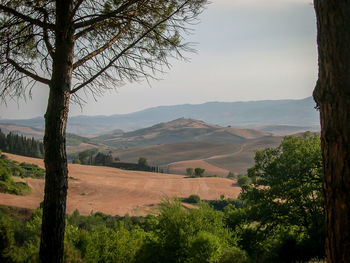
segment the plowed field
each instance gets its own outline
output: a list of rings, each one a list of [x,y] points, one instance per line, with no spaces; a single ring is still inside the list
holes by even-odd
[[[69,183],[67,207],[67,212],[71,213],[77,208],[82,215],[87,215],[92,211],[96,212],[99,211],[107,214],[116,215],[123,215],[127,213],[130,215],[143,215],[156,212],[156,208],[163,198],[183,197],[187,197],[192,194],[197,194],[203,199],[217,199],[223,194],[227,197],[235,197],[240,193],[240,188],[235,181],[224,178],[186,178],[182,175],[166,174],[132,171],[127,171],[114,168],[97,166],[89,166],[73,164],[69,164]],[[0,204],[28,208],[37,208],[43,199],[44,183],[44,179],[33,179],[29,178],[25,180],[32,189],[31,194],[26,196],[19,196],[0,193]],[[39,159],[25,157],[9,154],[5,154],[11,159],[21,162],[33,163],[38,165],[43,168],[43,161]]]

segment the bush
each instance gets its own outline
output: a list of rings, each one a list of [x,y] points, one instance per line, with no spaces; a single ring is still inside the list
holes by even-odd
[[[78,159],[73,159],[72,162],[74,164],[81,164],[81,161]]]
[[[201,168],[195,168],[194,172],[195,170],[195,177],[203,177],[205,169]]]
[[[227,176],[227,178],[232,179],[237,179],[237,175],[230,171]]]
[[[237,181],[238,183],[241,187],[243,186],[250,185],[252,183],[251,178],[250,178],[247,176],[243,175],[239,177]]]
[[[222,248],[220,239],[216,236],[212,234],[205,231],[201,231],[190,241],[189,248],[189,254],[187,262],[196,263],[204,263],[202,262],[210,263],[217,262],[221,256],[222,252]]]
[[[196,204],[200,203],[201,200],[199,196],[195,194],[191,195],[187,198],[185,198],[181,201],[192,204]]]
[[[147,159],[144,157],[140,157],[138,161],[138,165],[141,167],[145,167],[145,168],[149,166],[148,163]]]
[[[22,168],[22,171],[21,171],[19,176],[23,178],[29,177],[34,178],[44,178],[45,176],[45,170],[34,164],[24,163],[24,162],[19,164],[19,167]]]
[[[236,247],[232,247],[224,250],[222,254],[223,254],[219,261],[221,263],[246,263],[250,262],[247,253],[243,250],[240,249]]]
[[[194,173],[194,169],[190,167],[191,168],[186,168],[186,175],[190,177],[193,177]]]

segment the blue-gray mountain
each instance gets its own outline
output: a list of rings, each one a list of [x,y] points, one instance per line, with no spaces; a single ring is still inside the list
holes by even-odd
[[[300,126],[314,127],[316,130],[319,126],[319,115],[315,108],[315,103],[311,97],[299,100],[273,100],[242,102],[211,102],[195,105],[188,104],[169,106],[162,106],[151,108],[128,114],[105,116],[77,116],[69,118],[67,131],[82,135],[93,134],[101,134],[117,130],[131,131],[151,126],[161,122],[166,122],[182,117],[187,118],[198,119],[210,123],[222,126],[230,126],[245,128],[255,128],[265,126],[277,125]],[[0,123],[7,123],[19,125],[24,125],[39,128],[44,128],[44,122],[43,117],[23,120],[0,120]]]

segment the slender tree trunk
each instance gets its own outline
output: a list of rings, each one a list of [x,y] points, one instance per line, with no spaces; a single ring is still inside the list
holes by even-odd
[[[321,138],[323,155],[324,177],[324,193],[327,235],[326,240],[326,244],[327,262],[350,262],[350,0],[314,0],[314,4],[317,17],[319,64],[319,78],[314,93],[314,97],[320,110],[321,128]]]
[[[46,177],[45,178],[45,191],[43,211],[42,228],[40,250],[40,261],[44,263],[54,263],[63,261],[65,223],[66,201],[68,182],[68,174],[66,152],[66,126],[68,115],[71,84],[72,77],[73,53],[74,44],[73,37],[73,31],[70,25],[70,17],[73,1],[63,0],[56,1],[56,31],[55,52],[53,60],[53,66],[47,110],[45,116],[45,133],[44,140]]]

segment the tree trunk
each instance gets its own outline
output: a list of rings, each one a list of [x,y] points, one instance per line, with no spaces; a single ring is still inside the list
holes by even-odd
[[[50,90],[47,109],[45,116],[45,132],[44,141],[45,157],[44,159],[46,171],[45,184],[45,192],[43,210],[42,228],[40,250],[40,261],[44,263],[54,263],[63,261],[64,241],[65,222],[66,200],[68,184],[68,175],[65,138],[66,132],[66,126],[68,115],[73,63],[73,50],[74,46],[73,35],[73,30],[70,26],[70,16],[72,8],[72,1],[66,1],[62,0],[56,2],[56,30],[55,53],[53,59],[51,82],[49,86]]]
[[[317,18],[319,63],[319,78],[314,93],[314,97],[320,110],[321,128],[321,139],[323,156],[324,176],[324,192],[326,223],[326,246],[327,262],[350,262],[350,14],[350,0],[315,0],[314,3]]]

